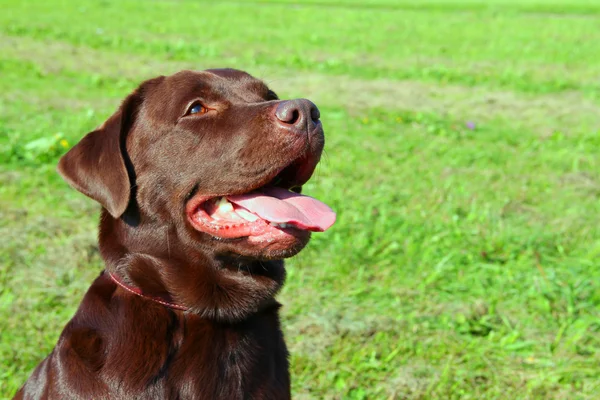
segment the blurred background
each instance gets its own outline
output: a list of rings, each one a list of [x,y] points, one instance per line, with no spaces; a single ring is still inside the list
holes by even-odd
[[[0,397],[11,397],[39,361],[49,353],[91,282],[103,268],[96,241],[99,206],[67,186],[54,171],[59,156],[116,110],[121,99],[146,78],[186,69],[235,66],[265,80],[282,98],[308,97],[319,106],[326,134],[326,156],[304,192],[325,201],[338,212],[338,223],[326,233],[316,234],[307,249],[288,263],[288,281],[279,299],[283,304],[283,324],[291,354],[294,399],[600,399],[600,171],[600,2],[580,0],[475,0],[163,1],[2,1],[0,24]]]

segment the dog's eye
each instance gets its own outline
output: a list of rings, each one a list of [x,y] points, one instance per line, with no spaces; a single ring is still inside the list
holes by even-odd
[[[207,108],[200,103],[198,101],[190,106],[186,114],[188,115],[197,114],[203,114],[207,112],[208,110]]]

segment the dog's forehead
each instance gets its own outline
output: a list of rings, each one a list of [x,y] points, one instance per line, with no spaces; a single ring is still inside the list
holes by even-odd
[[[206,96],[226,98],[231,100],[238,99],[246,101],[255,101],[259,98],[263,98],[269,90],[267,86],[260,80],[243,71],[232,69],[211,69],[203,71],[182,71],[167,78],[167,86],[174,89],[170,92],[185,96],[189,94],[202,94]]]

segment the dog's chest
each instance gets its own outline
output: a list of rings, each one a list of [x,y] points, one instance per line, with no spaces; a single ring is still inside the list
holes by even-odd
[[[120,353],[129,356],[113,358],[113,368],[107,365],[109,373],[108,382],[120,381],[118,388],[130,387],[127,394],[147,398],[186,399],[289,399],[289,379],[287,353],[276,315],[263,315],[240,324],[220,324],[195,318],[174,321],[167,327],[155,327],[136,339],[137,348],[122,348]]]

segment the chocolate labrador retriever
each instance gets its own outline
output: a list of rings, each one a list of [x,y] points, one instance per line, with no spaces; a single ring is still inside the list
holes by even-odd
[[[88,134],[60,160],[58,170],[68,183],[103,206],[100,220],[99,247],[106,268],[87,291],[76,313],[62,333],[54,350],[36,369],[15,397],[23,399],[289,399],[290,389],[287,353],[278,316],[279,304],[273,299],[286,278],[282,259],[295,255],[307,244],[311,231],[324,231],[334,223],[335,215],[327,205],[300,193],[301,187],[311,176],[322,154],[324,137],[318,108],[308,100],[280,100],[265,84],[240,70],[223,69],[198,72],[186,71],[145,81],[122,102],[121,108],[98,129]]]

